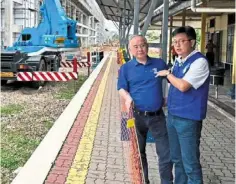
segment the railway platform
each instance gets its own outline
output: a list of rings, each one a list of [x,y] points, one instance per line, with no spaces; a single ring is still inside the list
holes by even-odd
[[[131,179],[132,171],[129,166],[129,149],[126,141],[121,141],[121,127],[120,104],[118,93],[116,89],[117,78],[119,65],[117,63],[116,52],[112,51],[105,54],[104,58],[90,76],[55,123],[38,147],[13,181],[13,184],[81,184],[127,184],[136,183]],[[205,184],[233,184],[235,176],[235,124],[233,116],[217,109],[211,102],[209,102],[207,118],[204,120],[202,132],[201,149],[201,161],[203,170]],[[151,184],[160,184],[158,169],[158,160],[153,143],[148,143],[147,148],[147,152],[149,167],[149,176]]]

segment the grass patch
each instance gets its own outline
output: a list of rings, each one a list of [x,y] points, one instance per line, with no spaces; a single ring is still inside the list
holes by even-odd
[[[64,90],[62,91],[58,94],[56,96],[57,99],[64,99],[68,100],[73,98],[74,94],[74,91],[72,90]]]
[[[75,94],[79,89],[85,81],[87,78],[87,76],[79,76],[79,79],[75,81],[70,81],[66,83],[65,87],[63,87],[61,91],[55,95],[55,98],[58,99],[72,99]]]
[[[28,132],[33,130],[18,127],[11,129],[7,128],[7,126],[3,126],[1,130],[1,176],[2,184],[7,184],[11,183],[12,177],[12,172],[19,167],[22,167],[30,157],[34,151],[40,143],[43,138],[42,136],[37,135],[37,132],[34,136],[28,134]],[[43,134],[46,134],[53,124],[53,120],[46,120],[42,122],[45,129]]]
[[[11,104],[1,107],[1,115],[10,115],[18,113],[22,111],[23,109],[23,107],[21,105],[17,104]]]
[[[23,124],[13,122],[2,126],[1,131],[1,179],[3,182],[3,184],[8,184],[12,178],[12,172],[19,167],[23,166],[29,158],[40,143],[44,136],[53,125],[54,121],[50,119],[42,119],[42,121],[38,122],[39,124],[28,125],[27,122],[22,122]],[[54,94],[54,98],[61,99],[71,99],[80,88],[84,82],[88,78],[85,76],[80,76],[78,80],[74,81],[70,81],[59,85],[60,91]],[[18,113],[24,110],[24,105],[10,104],[11,105],[1,106],[1,112],[2,116],[4,116]],[[34,128],[40,128],[39,132]]]
[[[3,131],[2,135],[1,146],[1,167],[7,168],[8,169],[12,171],[23,165],[28,159],[37,146],[39,145],[40,141],[39,139],[34,140],[24,135],[22,135],[22,132],[10,132],[4,133]]]
[[[48,121],[44,121],[44,123],[45,127],[49,130],[52,126],[53,125],[53,121],[47,120]]]

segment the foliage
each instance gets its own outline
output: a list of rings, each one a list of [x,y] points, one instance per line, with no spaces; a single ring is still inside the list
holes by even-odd
[[[115,34],[113,35],[111,40],[114,41],[120,40],[119,39],[119,35],[117,34]]]
[[[146,36],[147,40],[151,42],[152,41],[157,41],[158,37],[157,32],[155,31],[148,31],[146,34]]]
[[[201,30],[199,29],[195,29],[196,31],[197,38],[196,43],[197,41],[197,46],[199,46],[201,41]]]

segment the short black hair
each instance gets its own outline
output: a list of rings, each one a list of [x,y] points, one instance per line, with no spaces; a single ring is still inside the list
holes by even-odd
[[[192,40],[196,40],[196,34],[195,29],[190,26],[182,26],[184,27],[179,27],[175,29],[172,33],[172,35],[173,37],[177,35],[177,34],[184,33],[188,36],[188,38]]]

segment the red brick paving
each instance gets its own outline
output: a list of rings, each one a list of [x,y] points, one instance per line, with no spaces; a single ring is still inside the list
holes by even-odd
[[[108,63],[106,63],[100,72],[91,89],[78,115],[71,129],[59,154],[56,159],[54,164],[51,169],[45,181],[45,184],[64,184],[66,180],[69,170],[71,166],[78,147],[83,131],[85,125],[91,109],[94,100],[100,83],[106,68],[107,64]]]

